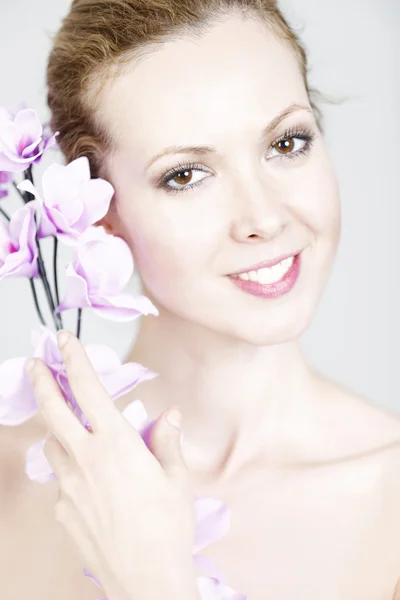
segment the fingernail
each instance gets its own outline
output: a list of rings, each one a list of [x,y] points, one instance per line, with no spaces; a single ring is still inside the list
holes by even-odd
[[[27,360],[25,364],[25,370],[28,375],[31,374],[35,366],[36,362],[34,358],[30,358],[32,359]]]
[[[60,330],[62,331],[58,331],[57,335],[57,339],[59,348],[63,348],[67,343],[70,337],[68,332],[64,330]]]
[[[174,410],[167,414],[167,420],[169,424],[178,429],[182,428],[181,427],[182,421],[182,416],[181,412],[177,410]]]

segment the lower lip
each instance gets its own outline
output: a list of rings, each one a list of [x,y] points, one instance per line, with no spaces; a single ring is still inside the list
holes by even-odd
[[[298,279],[300,272],[301,253],[295,256],[295,257],[292,265],[288,272],[284,275],[282,279],[277,282],[270,284],[261,284],[257,282],[247,281],[229,276],[232,282],[238,287],[244,291],[253,295],[264,298],[276,298],[287,294],[291,291]]]

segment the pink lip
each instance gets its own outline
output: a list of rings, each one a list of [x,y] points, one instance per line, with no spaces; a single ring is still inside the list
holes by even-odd
[[[257,282],[243,280],[235,277],[229,276],[230,280],[240,289],[255,296],[266,298],[276,298],[289,293],[295,285],[299,277],[301,264],[301,254],[297,254],[290,269],[289,270],[280,281],[270,284],[261,284]]]
[[[251,271],[256,271],[263,268],[269,268],[274,266],[278,264],[282,261],[293,256],[296,256],[301,253],[299,252],[287,254],[271,260],[262,262],[237,272],[229,274],[232,275],[238,275],[243,273],[247,273]]]

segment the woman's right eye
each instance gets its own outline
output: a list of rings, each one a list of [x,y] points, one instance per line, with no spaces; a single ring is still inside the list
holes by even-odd
[[[207,178],[198,179],[199,175],[193,178],[193,174],[196,170],[199,173],[206,173],[206,171],[197,165],[192,164],[192,165],[183,166],[168,173],[162,178],[162,187],[169,193],[178,193],[192,189],[197,186],[202,185],[203,180]],[[176,185],[171,185],[172,182]]]

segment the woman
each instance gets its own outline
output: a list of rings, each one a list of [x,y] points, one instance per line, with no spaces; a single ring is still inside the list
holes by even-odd
[[[232,510],[232,526],[228,535],[203,552],[218,564],[230,586],[253,600],[276,598],[283,600],[392,600],[400,574],[399,463],[400,420],[322,375],[308,364],[300,348],[300,337],[310,324],[332,268],[339,242],[341,223],[338,184],[322,136],[319,117],[308,83],[306,53],[272,0],[202,0],[128,1],[75,0],[54,43],[48,67],[49,103],[59,143],[68,161],[83,155],[90,157],[92,174],[110,180],[116,192],[108,215],[100,224],[129,243],[146,294],[160,311],[158,318],[146,317],[127,360],[141,363],[161,376],[140,386],[139,395],[152,419],[178,405],[182,413],[184,436],[181,455],[175,434],[162,422],[153,439],[155,453],[170,478],[180,480],[172,495],[175,503],[192,492],[222,498]],[[3,526],[15,550],[3,547],[3,559],[18,554],[26,584],[16,579],[15,566],[2,580],[4,598],[94,598],[98,596],[90,581],[81,579],[80,533],[75,533],[75,546],[52,516],[59,492],[57,486],[37,487],[24,480],[21,464],[24,451],[49,425],[58,439],[49,442],[47,453],[56,468],[82,454],[73,422],[65,426],[66,413],[46,402],[58,392],[39,363],[33,380],[43,416],[17,431],[8,431],[2,442],[9,456],[4,476],[14,483],[3,495],[7,524]],[[145,576],[139,583],[124,560],[114,560],[118,543],[106,554],[106,537],[91,535],[97,571],[110,599],[153,597],[196,598],[189,566],[190,515],[184,513],[170,564],[168,551],[157,553],[153,575],[162,583],[145,596]],[[70,368],[82,399],[103,432],[115,416],[97,384],[78,342],[73,338],[68,341]],[[118,492],[137,489],[127,473],[114,481],[106,500],[107,475],[93,493],[93,500],[120,520],[120,545],[136,539],[137,521],[132,527],[129,507],[120,508]],[[88,514],[59,518],[61,523],[80,529]],[[134,393],[117,403],[120,411],[138,394]],[[166,574],[175,570],[186,575],[173,581]],[[95,396],[104,399],[94,408]],[[111,450],[118,465],[118,450]],[[15,469],[22,471],[16,483]]]

